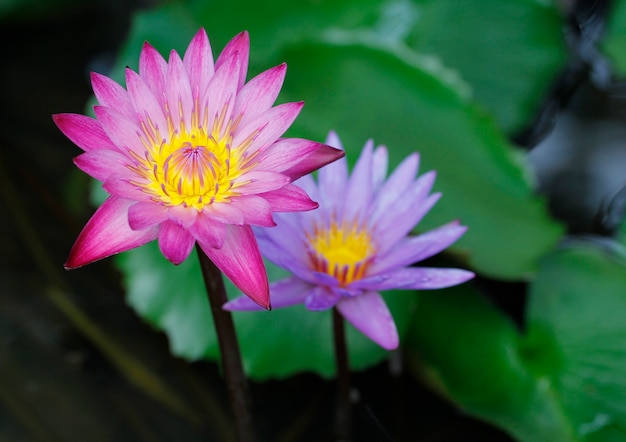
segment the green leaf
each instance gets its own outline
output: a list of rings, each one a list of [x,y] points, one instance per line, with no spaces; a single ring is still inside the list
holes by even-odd
[[[620,248],[600,248],[596,243],[580,242],[546,256],[535,281],[530,286],[527,316],[527,333],[521,334],[512,323],[467,285],[421,297],[419,308],[407,340],[408,350],[414,359],[417,374],[469,413],[501,427],[522,442],[534,440],[604,442],[622,440],[626,437],[626,407],[623,400],[626,390],[626,255],[614,252]]]
[[[139,248],[124,253],[116,257],[116,264],[124,275],[128,303],[143,317],[168,336],[172,353],[190,360],[204,358],[219,359],[219,349],[197,256],[193,253],[182,265],[174,266],[161,256],[156,241]],[[335,368],[331,317],[330,312],[311,312],[300,306],[270,311],[233,313],[245,368],[250,377],[255,379],[280,378],[304,371],[313,372],[325,377],[334,376]],[[347,324],[347,336],[350,361],[353,369],[364,369],[384,359],[388,353]],[[401,336],[405,334],[410,319],[416,309],[417,297],[412,292],[389,292],[384,295],[395,319]],[[285,271],[267,262],[269,280],[275,280],[285,276]],[[230,281],[226,281],[227,290],[231,298],[240,294]]]
[[[626,73],[626,1],[622,0],[614,0],[611,5],[606,26],[605,34],[600,43],[600,48],[606,55],[611,62],[617,76],[625,77]]]
[[[433,54],[441,58],[445,65],[458,70],[462,76],[471,86],[476,100],[486,107],[506,133],[513,134],[529,123],[559,72],[565,65],[568,53],[563,34],[564,18],[550,2],[534,0],[457,0],[453,1],[429,0],[416,0],[416,13],[418,18],[408,39],[409,45],[418,52]]]

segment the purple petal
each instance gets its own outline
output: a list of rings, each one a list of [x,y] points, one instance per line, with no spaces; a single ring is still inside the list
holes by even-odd
[[[67,137],[76,145],[85,151],[100,150],[106,149],[110,150],[119,151],[119,148],[112,142],[103,129],[99,121],[95,119],[82,115],[65,113],[63,114],[56,114],[52,116],[54,122],[63,133]]]
[[[233,283],[240,290],[263,308],[270,309],[269,287],[265,267],[252,229],[248,225],[241,226],[227,225],[223,248],[217,249],[200,241],[201,248],[211,260]]]
[[[406,238],[398,243],[385,254],[380,254],[374,263],[370,266],[369,271],[373,274],[385,273],[395,268],[403,267],[423,260],[435,255],[448,247],[459,239],[466,232],[467,227],[460,225],[458,221],[454,221],[419,235]]]
[[[91,81],[94,94],[99,104],[104,107],[113,108],[118,112],[130,117],[134,117],[135,112],[129,94],[123,87],[113,80],[103,75],[92,72],[91,75]]]
[[[111,175],[117,173],[121,170],[125,169],[127,164],[127,158],[117,151],[100,149],[85,152],[74,158],[74,162],[78,168],[99,181],[105,181]]]
[[[132,230],[142,230],[159,224],[168,219],[168,211],[166,207],[160,204],[152,202],[139,202],[130,206],[128,213],[128,219],[129,225]]]
[[[374,145],[373,140],[368,140],[363,149],[355,165],[345,191],[345,205],[342,217],[350,222],[354,221],[361,222],[369,213],[370,204],[369,203],[372,196],[372,183],[373,173],[372,169],[373,149]]]
[[[140,53],[139,64],[139,74],[146,84],[152,93],[158,100],[162,100],[162,94],[165,89],[165,77],[167,70],[167,63],[160,53],[152,46],[149,43],[145,42]]]
[[[304,158],[299,162],[282,172],[284,174],[290,177],[292,181],[300,178],[345,156],[345,152],[327,145],[322,144],[318,144],[318,148],[312,153]]]
[[[76,268],[115,254],[143,245],[157,237],[157,229],[147,229],[139,231],[132,230],[128,223],[128,209],[135,202],[113,197],[109,197],[97,210],[82,230],[72,248],[65,266],[66,269]]]
[[[326,310],[335,306],[341,298],[340,295],[331,289],[323,286],[315,286],[306,296],[304,302],[306,309],[313,311],[321,311]]]
[[[439,289],[454,286],[465,282],[475,277],[474,273],[466,270],[453,268],[436,268],[414,267],[408,267],[397,269],[385,274],[368,278],[355,282],[350,286],[368,290],[373,290],[380,291],[396,289],[409,290],[407,289],[422,290]]]
[[[313,286],[294,276],[276,281],[270,284],[270,295],[273,309],[281,308],[304,303],[305,298]],[[225,303],[222,309],[232,311],[247,311],[262,310],[261,307],[246,296],[241,296]]]
[[[348,298],[344,298],[337,304],[337,308],[342,315],[358,330],[370,339],[387,350],[392,350],[397,348],[399,344],[399,338],[396,326],[392,316],[383,298],[378,292],[371,291],[359,296]]]
[[[253,195],[244,195],[246,196],[233,197],[229,200],[240,209],[243,215],[243,223],[248,224],[257,225],[267,227],[272,227],[276,225],[272,216],[272,207],[268,201],[261,197]]]
[[[327,136],[325,143],[333,147],[341,150],[345,150],[343,147],[341,142],[336,132],[331,130]]]
[[[183,57],[183,62],[187,70],[192,90],[193,97],[199,97],[200,92],[204,91],[209,80],[214,75],[214,64],[212,52],[209,40],[205,30],[201,28],[192,39]]]
[[[306,192],[299,187],[292,184],[288,184],[278,189],[268,192],[258,194],[258,196],[264,198],[270,205],[272,211],[279,212],[295,212],[312,210],[317,208],[318,204],[310,199]]]
[[[195,239],[187,230],[176,223],[168,220],[160,224],[158,236],[158,241],[159,247],[166,259],[176,265],[182,263],[189,255],[195,243]]]
[[[216,249],[223,247],[225,235],[226,235],[226,226],[224,223],[214,220],[203,212],[200,212],[197,217],[195,223],[189,228],[190,232],[196,239],[199,242]]]
[[[419,162],[419,155],[414,153],[405,158],[397,167],[378,191],[374,205],[382,213],[387,212],[387,207],[397,199],[399,195],[403,194],[415,178],[418,170]]]
[[[233,115],[237,116],[241,114],[253,116],[264,112],[271,108],[279,94],[283,83],[286,71],[286,64],[284,63],[273,68],[266,70],[249,81],[240,91],[237,96]]]
[[[322,202],[321,209],[329,219],[333,216],[340,216],[345,200],[345,193],[338,189],[345,189],[348,181],[348,170],[347,161],[345,156],[319,169],[318,174],[318,199]],[[335,140],[332,132],[328,138],[338,147],[340,146],[339,139]],[[331,145],[327,139],[327,144]]]
[[[244,85],[247,74],[250,42],[249,41],[249,35],[247,31],[243,31],[235,36],[224,48],[217,60],[215,64],[215,68],[216,72],[220,68],[222,64],[228,63],[229,59],[233,56],[239,58],[239,70],[234,77],[237,82],[237,90],[240,90]]]
[[[385,182],[388,166],[388,152],[386,146],[380,146],[376,148],[372,161],[372,192],[376,193],[379,189]]]

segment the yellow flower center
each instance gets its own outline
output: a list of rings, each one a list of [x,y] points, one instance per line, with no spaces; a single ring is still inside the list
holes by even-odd
[[[333,221],[330,226],[322,229],[316,227],[311,235],[306,235],[311,246],[310,257],[313,268],[317,271],[334,276],[344,287],[364,276],[368,265],[376,249],[366,228],[360,227],[355,223],[344,223],[340,225]]]
[[[224,117],[228,103],[223,111],[218,115],[210,131],[206,129],[208,125],[208,110],[203,111],[204,121],[200,122],[199,112],[196,106],[192,115],[190,127],[186,127],[180,114],[180,127],[176,130],[168,114],[168,133],[165,138],[149,119],[143,123],[140,137],[146,149],[144,157],[132,153],[137,165],[129,167],[141,178],[133,183],[152,196],[153,200],[168,206],[182,205],[195,208],[200,211],[207,204],[227,201],[230,197],[238,195],[237,188],[246,183],[235,183],[236,179],[250,168],[250,158],[245,155],[245,151],[258,133],[258,129],[238,146],[232,147],[232,136],[241,118],[224,122]]]

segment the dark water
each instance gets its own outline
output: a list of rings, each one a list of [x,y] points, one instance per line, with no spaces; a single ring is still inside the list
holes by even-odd
[[[100,0],[93,2],[74,2],[58,13],[45,13],[0,21],[1,64],[0,69],[0,235],[0,442],[106,442],[233,441],[230,411],[217,365],[210,363],[190,363],[171,357],[165,336],[149,327],[126,306],[119,278],[109,259],[69,273],[61,269],[69,248],[93,210],[87,203],[87,177],[72,165],[72,158],[80,152],[52,123],[51,114],[62,112],[82,112],[91,92],[88,82],[89,69],[105,70],[126,32],[132,10],[140,5],[129,2]],[[490,426],[468,417],[418,385],[409,375],[391,376],[386,363],[352,376],[360,398],[355,407],[355,441],[504,441],[511,440]],[[252,384],[252,394],[261,441],[332,441],[334,383],[306,373],[286,380]],[[130,379],[119,366],[145,370]]]

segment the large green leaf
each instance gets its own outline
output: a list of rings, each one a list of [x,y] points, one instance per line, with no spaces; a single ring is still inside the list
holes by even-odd
[[[522,334],[498,311],[467,285],[421,297],[418,311],[408,337],[409,352],[413,355],[417,372],[432,385],[469,413],[498,425],[521,441],[583,441],[606,442],[626,439],[626,407],[623,400],[626,392],[626,262],[623,256],[592,243],[579,243],[551,254],[544,259],[536,279],[530,286],[526,333]]]
[[[129,304],[143,317],[159,329],[166,332],[173,353],[191,360],[202,358],[218,359],[219,349],[197,256],[193,254],[181,265],[175,266],[163,258],[155,241],[140,248],[126,252],[116,258],[116,263],[125,276]],[[310,312],[301,305],[269,312],[235,312],[234,318],[246,370],[251,377],[257,379],[286,377],[303,371],[315,372],[327,378],[335,373],[331,312]],[[347,337],[351,366],[355,369],[363,369],[382,360],[388,353],[347,325]],[[404,335],[416,307],[417,297],[412,292],[387,292],[385,296],[397,324],[400,334]],[[268,275],[272,281],[285,276],[284,271],[268,263]],[[231,298],[240,294],[227,279],[226,285]]]

